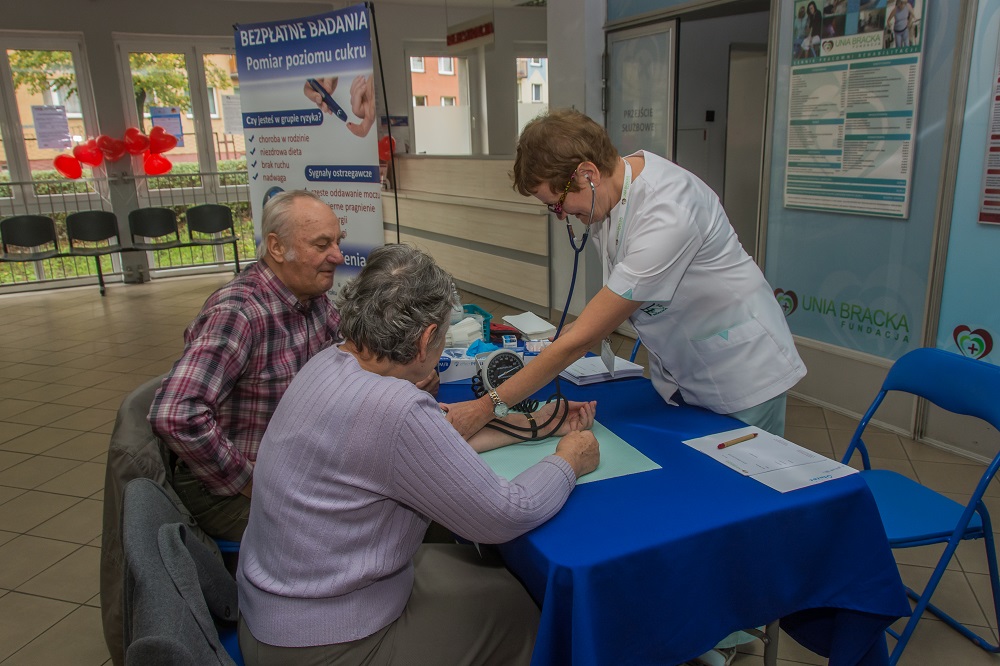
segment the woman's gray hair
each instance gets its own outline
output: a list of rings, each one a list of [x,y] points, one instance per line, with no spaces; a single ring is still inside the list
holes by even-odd
[[[453,301],[454,288],[452,277],[437,265],[429,255],[411,246],[393,244],[374,249],[369,255],[361,273],[342,288],[336,300],[341,317],[340,333],[361,351],[401,364],[406,364],[417,358],[419,337],[429,325],[436,324],[439,328],[433,342],[440,342],[446,331]]]
[[[263,259],[267,254],[267,239],[270,233],[275,233],[289,252],[292,244],[291,229],[292,213],[295,202],[300,199],[311,199],[323,204],[327,205],[320,197],[313,193],[305,190],[294,190],[279,193],[269,199],[264,206],[261,224],[261,242],[257,252],[257,259]],[[286,259],[291,260],[295,258],[286,255]]]

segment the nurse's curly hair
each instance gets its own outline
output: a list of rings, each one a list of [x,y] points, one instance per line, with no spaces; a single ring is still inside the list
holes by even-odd
[[[418,342],[425,329],[433,324],[438,326],[433,342],[440,343],[447,331],[454,291],[452,277],[437,265],[429,255],[411,246],[394,243],[372,250],[361,273],[342,288],[336,300],[337,307],[341,316],[340,333],[363,352],[401,364],[406,364],[415,359],[419,350]]]
[[[572,109],[559,109],[540,116],[529,122],[522,131],[517,144],[515,162],[511,174],[514,189],[524,196],[531,196],[533,191],[544,182],[554,193],[561,193],[581,162],[589,161],[597,165],[602,175],[608,176],[612,173],[619,158],[618,153],[604,128],[584,114]],[[581,188],[574,181],[569,191],[577,191]]]

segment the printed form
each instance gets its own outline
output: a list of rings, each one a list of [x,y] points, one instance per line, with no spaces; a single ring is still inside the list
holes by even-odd
[[[857,473],[855,469],[804,448],[789,441],[755,427],[747,427],[732,430],[682,442],[738,472],[754,479],[782,493]]]

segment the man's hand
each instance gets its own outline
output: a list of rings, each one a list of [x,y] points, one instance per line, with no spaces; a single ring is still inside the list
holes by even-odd
[[[578,478],[595,470],[599,464],[600,458],[599,446],[595,436],[591,431],[574,431],[562,437],[557,446],[555,454],[568,462]]]
[[[440,378],[438,373],[436,370],[432,370],[430,374],[424,379],[417,383],[416,382],[416,387],[427,392],[431,395],[436,397],[437,395],[440,384]]]
[[[366,137],[375,121],[376,106],[374,92],[373,76],[359,76],[354,79],[351,88],[351,106],[353,114],[362,119],[361,123],[347,122],[347,128],[358,137]]]

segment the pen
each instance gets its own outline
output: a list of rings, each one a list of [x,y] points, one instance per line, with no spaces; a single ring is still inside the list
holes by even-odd
[[[751,433],[749,434],[720,443],[717,448],[719,449],[723,449],[736,444],[750,440],[756,437],[758,433]]]
[[[322,96],[324,102],[333,113],[344,122],[348,122],[348,117],[344,111],[336,101],[332,97],[325,87],[313,78],[311,78],[306,81],[311,88]]]

